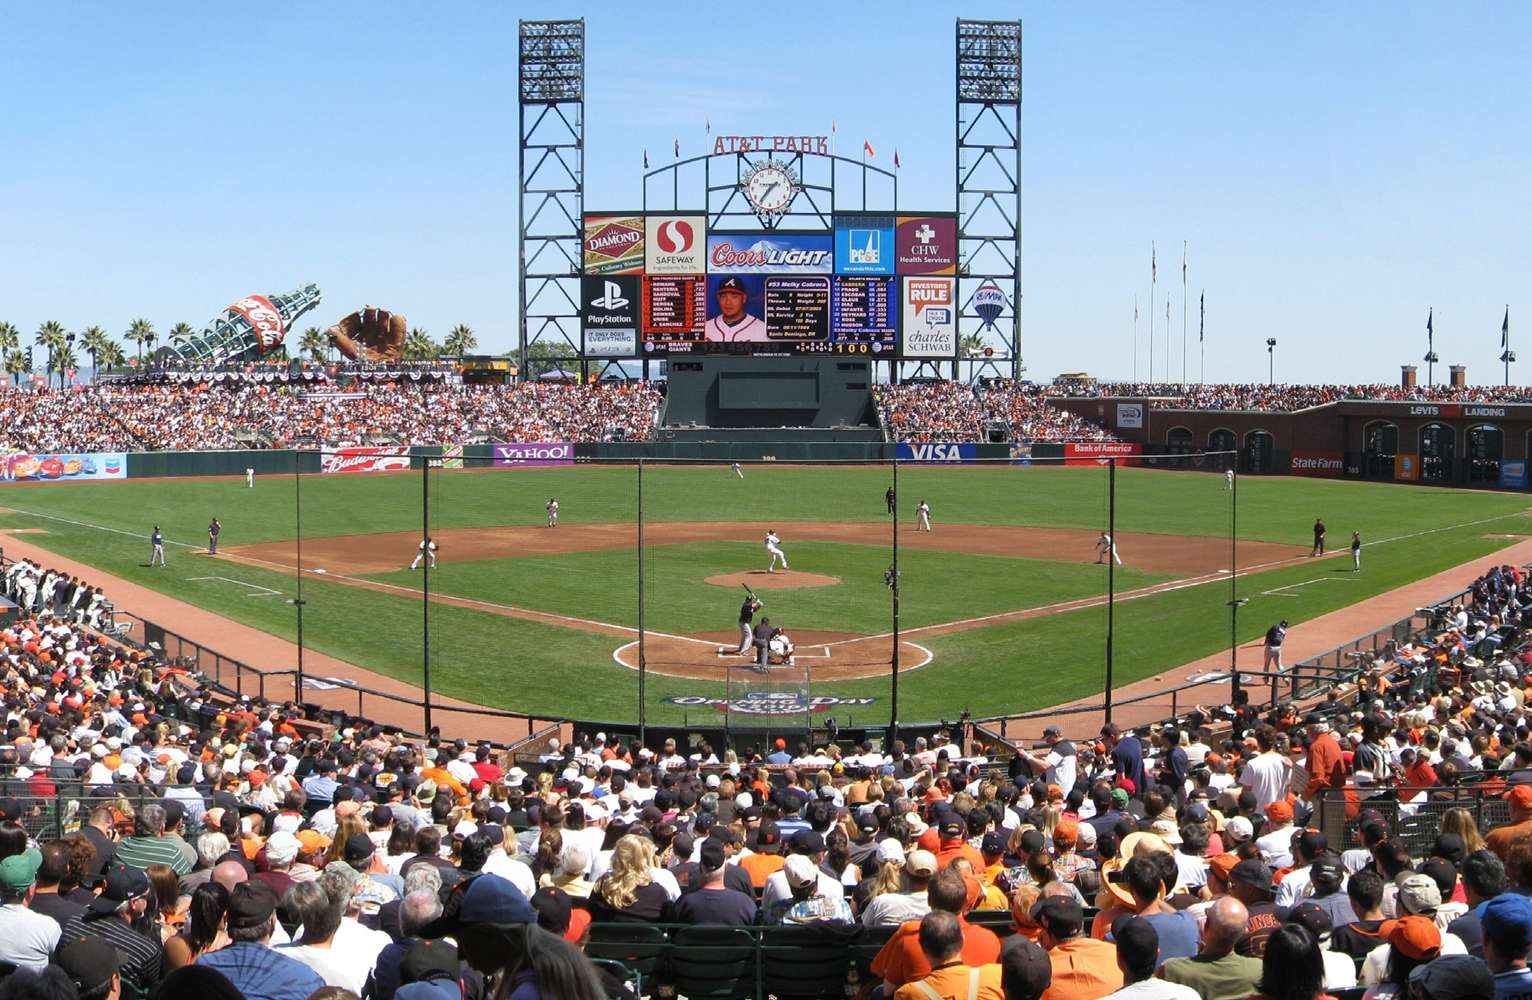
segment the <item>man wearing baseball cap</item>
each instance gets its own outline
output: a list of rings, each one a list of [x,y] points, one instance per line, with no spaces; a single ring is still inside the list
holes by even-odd
[[[749,293],[744,280],[737,276],[730,275],[720,278],[714,288],[716,314],[706,322],[704,340],[712,342],[763,342],[767,340],[767,327],[762,319],[747,312]]]
[[[885,893],[874,898],[861,915],[861,923],[866,927],[897,926],[907,921],[920,919],[931,909],[927,895],[930,881],[937,871],[935,856],[928,851],[918,848],[908,853],[904,866],[908,882],[908,891]]]
[[[1512,846],[1532,833],[1532,784],[1519,784],[1509,789],[1503,796],[1510,810],[1510,822],[1492,829],[1485,835],[1486,846],[1504,862],[1508,860]]]
[[[1084,935],[1084,910],[1072,896],[1049,895],[1041,898],[1033,907],[1031,916],[1041,929],[1040,942],[1048,951],[1052,970],[1052,982],[1047,995],[1050,1000],[1096,1000],[1124,986],[1123,974],[1117,963],[1116,948],[1113,944]]]
[[[133,927],[148,910],[151,888],[147,875],[140,869],[115,863],[108,871],[103,891],[90,904],[86,913],[72,917],[63,929],[60,941],[71,941],[81,937],[98,937],[116,949],[122,959],[120,971],[124,993],[131,997],[147,996],[160,981],[163,948],[157,936],[151,939],[138,933]]]
[[[60,947],[54,961],[68,976],[75,985],[80,1000],[116,1000],[120,996],[119,957],[115,948],[98,938],[82,938]]]
[[[1495,978],[1495,996],[1500,997],[1532,995],[1532,974],[1527,961],[1529,949],[1532,945],[1532,900],[1518,893],[1506,893],[1491,900],[1485,905],[1481,920],[1484,943],[1484,960]]]
[[[18,967],[40,972],[47,968],[49,956],[60,940],[60,926],[54,919],[31,909],[29,905],[35,894],[36,874],[42,862],[41,852],[30,849],[21,854],[12,855],[0,861],[0,915],[0,961],[8,962]]]
[[[1066,793],[1074,787],[1077,777],[1077,751],[1073,743],[1065,738],[1061,727],[1055,723],[1046,727],[1041,735],[1047,753],[1031,753],[1018,748],[1017,756],[1030,764],[1033,776],[1059,785]]]

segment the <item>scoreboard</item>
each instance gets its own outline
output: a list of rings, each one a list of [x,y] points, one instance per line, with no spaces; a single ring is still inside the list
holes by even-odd
[[[591,356],[650,358],[705,354],[832,354],[890,358],[956,357],[956,295],[957,231],[955,215],[835,215],[833,230],[809,232],[733,232],[708,231],[701,213],[592,213],[585,217],[581,321],[586,353]],[[924,308],[935,299],[946,307]]]

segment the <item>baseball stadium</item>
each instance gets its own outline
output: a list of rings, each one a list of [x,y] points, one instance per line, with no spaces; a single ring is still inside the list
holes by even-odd
[[[1203,381],[1203,321],[1167,246],[1150,249],[1148,377],[1140,379],[1137,298],[1130,379],[1028,373],[1022,346],[1022,23],[958,18],[952,39],[954,189],[929,205],[900,190],[901,163],[828,132],[708,135],[697,155],[643,156],[624,200],[586,201],[587,124],[602,121],[586,67],[604,43],[579,19],[517,23],[517,309],[513,347],[483,355],[466,325],[437,345],[394,304],[331,307],[314,273],[239,298],[200,329],[131,324],[132,357],[100,327],[0,325],[0,349],[14,384],[0,389],[0,620],[7,727],[0,748],[0,980],[61,974],[78,1000],[110,981],[137,998],[180,986],[294,1000],[376,1000],[445,982],[445,996],[535,997],[1296,997],[1429,996],[1507,996],[1532,976],[1532,745],[1529,741],[1532,389],[1511,385],[1510,306],[1500,327],[1504,385],[1472,384],[1459,364],[1437,383],[1434,311],[1426,312],[1427,355],[1367,383]],[[272,967],[264,984],[234,952],[258,948]],[[1229,993],[1200,975],[1199,962],[1223,962]],[[1170,296],[1197,337],[1170,331]]]

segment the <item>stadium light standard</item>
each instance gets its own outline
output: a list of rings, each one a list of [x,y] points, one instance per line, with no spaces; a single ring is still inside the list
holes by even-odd
[[[1274,349],[1278,342],[1275,337],[1270,337],[1265,341],[1268,349],[1269,367],[1269,372],[1268,381],[1269,385],[1274,385]]]

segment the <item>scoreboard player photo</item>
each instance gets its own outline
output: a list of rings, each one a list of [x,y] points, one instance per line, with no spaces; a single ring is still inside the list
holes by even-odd
[[[710,318],[705,325],[704,340],[710,342],[764,342],[768,340],[767,325],[759,313],[763,311],[760,279],[756,278],[749,283],[754,285],[754,302],[745,278],[733,275],[720,278],[715,284]]]

